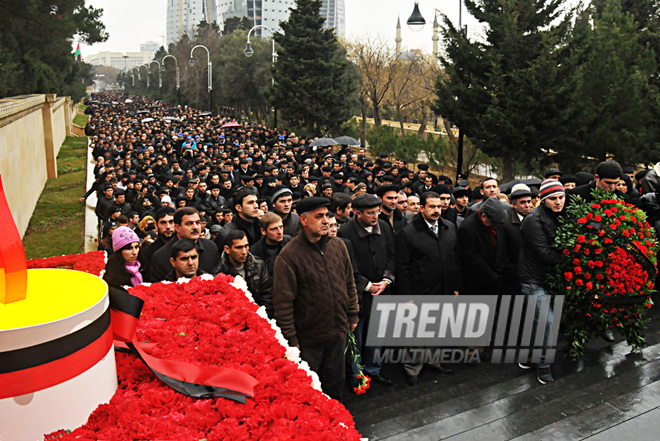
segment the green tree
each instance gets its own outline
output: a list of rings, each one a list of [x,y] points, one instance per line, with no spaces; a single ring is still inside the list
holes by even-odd
[[[32,93],[73,93],[75,98],[81,95],[90,79],[90,66],[74,60],[72,46],[74,35],[87,44],[105,41],[108,37],[100,18],[103,10],[85,6],[85,0],[62,0],[55,2],[46,2],[38,0],[6,0],[0,3],[0,14],[3,18],[2,32],[0,32],[0,73],[2,77],[0,84],[0,96],[7,96]]]
[[[573,107],[574,79],[573,65],[565,61],[565,40],[569,26],[570,13],[563,16],[560,8],[563,0],[465,0],[466,8],[478,21],[486,25],[485,40],[471,41],[444,16],[442,30],[446,43],[446,53],[440,57],[445,70],[438,77],[436,84],[437,99],[434,103],[433,110],[462,129],[476,147],[489,156],[501,158],[503,163],[502,172],[504,181],[512,179],[514,162],[531,164],[535,160],[546,155],[549,150],[561,147],[570,151],[571,125],[577,110]]]
[[[223,35],[228,35],[232,33],[237,30],[249,31],[252,27],[252,23],[248,17],[230,17],[225,20],[224,23]]]
[[[219,80],[219,98],[223,105],[237,110],[239,114],[249,114],[253,112],[262,117],[268,113],[270,106],[268,97],[271,92],[272,76],[272,40],[255,37],[251,37],[251,44],[254,51],[253,56],[249,58],[245,56],[243,51],[246,44],[246,30],[236,30],[232,34],[226,35],[221,39],[220,51],[217,58],[218,66],[216,70]]]
[[[658,58],[652,47],[657,36],[651,35],[649,28],[657,18],[649,14],[647,8],[651,2],[643,1],[631,3],[618,0],[597,0],[582,12],[576,21],[573,44],[580,49],[582,82],[581,99],[585,104],[586,130],[581,134],[584,153],[602,160],[610,153],[620,162],[629,164],[660,159],[658,152],[660,145],[660,130],[657,126],[657,120],[660,115],[660,95],[658,91]]]
[[[296,8],[292,9],[288,21],[280,23],[284,33],[277,33],[274,37],[280,48],[275,68],[274,104],[281,110],[283,118],[291,124],[306,129],[308,135],[330,132],[339,128],[342,123],[350,118],[355,101],[355,70],[349,69],[345,51],[339,44],[332,30],[322,29],[325,19],[320,14],[321,0],[298,0]]]

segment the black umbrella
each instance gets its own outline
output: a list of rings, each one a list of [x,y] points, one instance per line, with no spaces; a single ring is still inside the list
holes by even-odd
[[[313,141],[308,145],[311,146],[321,146],[325,147],[326,146],[330,146],[340,144],[335,140],[331,138],[330,138],[322,137],[324,138],[319,138]]]
[[[516,179],[516,180],[502,184],[501,186],[500,184],[500,189],[502,193],[508,193],[512,188],[512,187],[521,182],[520,180]]]
[[[352,146],[359,146],[362,144],[357,140],[349,136],[339,136],[341,137],[334,138],[337,143],[341,145]]]
[[[539,185],[543,182],[542,181],[536,178],[530,178],[528,179],[523,179],[521,182],[529,186],[534,186],[536,185],[541,186]]]

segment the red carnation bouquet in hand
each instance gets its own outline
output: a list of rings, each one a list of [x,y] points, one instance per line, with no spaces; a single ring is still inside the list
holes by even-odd
[[[652,305],[650,294],[654,292],[657,258],[657,240],[652,229],[646,220],[644,212],[604,191],[595,188],[593,192],[594,200],[591,204],[576,196],[567,209],[567,216],[561,219],[554,243],[562,251],[562,258],[555,271],[548,275],[553,294],[566,295],[562,317],[562,323],[568,342],[568,355],[575,360],[583,356],[585,345],[591,335],[612,328],[618,328],[634,350],[645,344],[643,312]]]

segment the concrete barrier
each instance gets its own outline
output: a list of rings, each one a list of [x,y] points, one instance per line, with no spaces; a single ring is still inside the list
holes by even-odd
[[[37,94],[0,99],[0,173],[9,205],[20,234],[24,235],[33,212],[47,179],[57,177],[57,156],[66,136],[72,134],[71,129],[74,109],[70,97],[58,97],[53,94]]]

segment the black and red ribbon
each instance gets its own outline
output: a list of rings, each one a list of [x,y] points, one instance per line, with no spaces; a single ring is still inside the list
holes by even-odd
[[[149,348],[152,344],[138,342],[135,338],[135,332],[142,307],[144,302],[121,288],[109,287],[115,344],[120,347],[124,346],[116,342],[124,343],[127,348],[138,355],[154,374],[173,389],[187,396],[196,398],[221,397],[244,403],[246,398],[254,396],[254,387],[258,382],[254,377],[235,369],[207,366],[200,367],[187,363],[157,358],[147,353]]]
[[[147,353],[155,344],[138,342],[134,336],[144,301],[122,289],[109,287],[110,306],[101,316],[85,327],[65,336],[41,344],[0,353],[0,399],[18,396],[48,388],[69,380],[85,372],[107,355],[114,342],[116,347],[134,352],[161,380],[178,392],[194,398],[221,397],[244,403],[247,397],[254,397],[254,387],[258,382],[254,377],[235,369],[207,366],[202,367],[182,362],[160,359]]]

